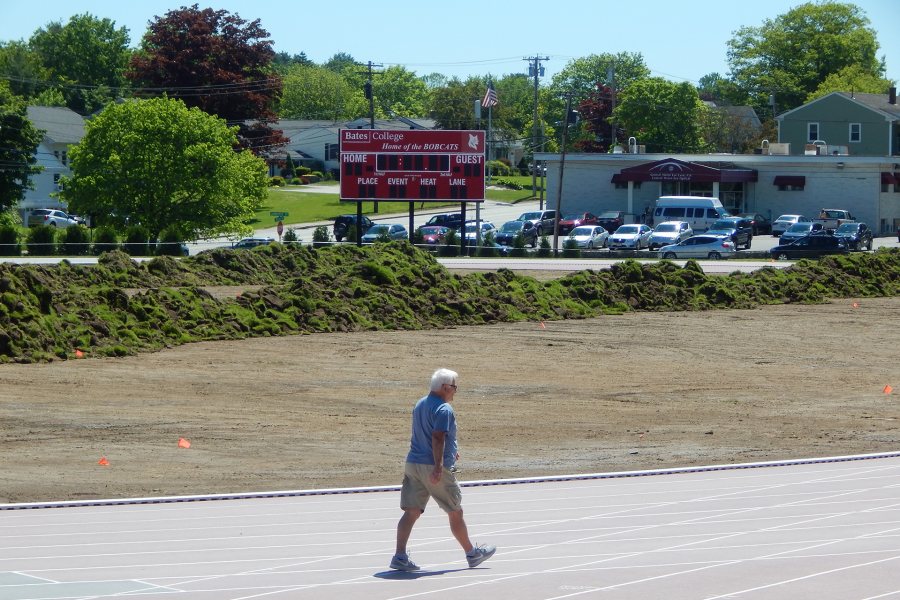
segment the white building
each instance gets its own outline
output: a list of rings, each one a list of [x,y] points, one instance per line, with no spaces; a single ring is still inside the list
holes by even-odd
[[[31,210],[37,208],[58,208],[66,211],[66,206],[55,194],[60,191],[59,182],[61,177],[70,175],[68,155],[70,147],[79,143],[84,135],[84,119],[76,113],[64,107],[27,106],[27,115],[34,127],[45,132],[37,151],[37,164],[44,169],[30,178],[34,189],[26,190],[24,199],[19,202],[18,209],[24,221]]]

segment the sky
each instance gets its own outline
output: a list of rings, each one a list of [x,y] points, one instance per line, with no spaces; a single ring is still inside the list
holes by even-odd
[[[739,27],[762,25],[804,2],[757,0],[750,2],[683,0],[675,2],[659,0],[566,0],[558,4],[544,0],[482,1],[343,0],[332,5],[328,2],[295,4],[262,0],[218,0],[212,4],[193,0],[44,0],[35,5],[15,0],[0,0],[0,41],[28,39],[34,31],[53,21],[67,22],[72,15],[88,13],[129,29],[132,46],[137,46],[150,20],[195,1],[201,6],[229,11],[248,21],[258,19],[270,35],[276,51],[305,55],[318,64],[338,53],[348,53],[358,62],[387,66],[401,65],[421,76],[435,72],[464,79],[470,75],[501,75],[527,72],[528,57],[546,57],[544,83],[574,59],[594,54],[628,52],[641,54],[652,75],[678,82],[687,81],[696,85],[702,76],[712,73],[727,76],[727,43]],[[900,3],[896,0],[858,0],[853,2],[866,12],[880,44],[878,57],[886,56],[887,78],[900,83]]]

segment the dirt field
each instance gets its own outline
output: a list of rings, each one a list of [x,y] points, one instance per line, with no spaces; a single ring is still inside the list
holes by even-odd
[[[126,497],[398,484],[409,437],[409,410],[426,390],[431,371],[443,365],[461,372],[460,390],[455,401],[460,427],[462,479],[610,471],[886,451],[900,448],[900,363],[896,346],[900,322],[900,298],[836,301],[824,306],[778,306],[749,311],[637,314],[576,321],[508,324],[437,331],[315,335],[196,344],[126,359],[88,359],[40,365],[0,365],[0,502]],[[191,440],[190,450],[177,447],[181,437]]]

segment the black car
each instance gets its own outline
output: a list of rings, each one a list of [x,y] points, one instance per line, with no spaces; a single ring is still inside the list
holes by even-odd
[[[622,225],[626,223],[626,213],[623,211],[605,211],[600,214],[597,219],[597,224],[603,226],[609,233],[613,233]]]
[[[499,244],[506,246],[513,246],[516,237],[521,234],[526,245],[530,245],[532,248],[536,247],[538,238],[537,229],[530,221],[525,221],[515,220],[505,222],[501,227],[494,232],[494,240]]]
[[[753,236],[757,236],[763,234],[770,235],[772,231],[772,221],[767,217],[758,213],[741,213],[736,216],[750,220],[753,231]]]
[[[737,247],[743,246],[746,249],[750,249],[753,236],[753,229],[751,220],[739,217],[728,217],[716,220],[705,233],[708,234],[725,235],[730,237]]]
[[[448,213],[444,214],[440,214],[434,215],[426,222],[425,226],[440,226],[459,231],[462,225],[462,218],[461,213]]]
[[[873,244],[873,235],[870,228],[864,223],[856,222],[851,222],[847,223],[842,223],[835,232],[834,235],[845,240],[850,250],[872,250]]]
[[[355,226],[357,221],[357,216],[354,214],[346,214],[336,217],[333,228],[333,233],[335,240],[339,242],[346,237],[351,226]],[[359,231],[360,236],[366,232],[374,223],[363,214],[361,231]]]
[[[816,258],[827,255],[838,254],[846,254],[850,251],[846,242],[843,238],[833,235],[814,234],[799,239],[792,243],[776,246],[770,249],[770,253],[773,258],[780,260],[810,258]]]

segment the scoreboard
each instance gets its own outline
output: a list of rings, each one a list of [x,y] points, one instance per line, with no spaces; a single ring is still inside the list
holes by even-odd
[[[341,166],[340,189],[341,200],[411,201],[483,201],[485,190],[485,132],[478,130],[397,130],[341,129],[339,133]]]

